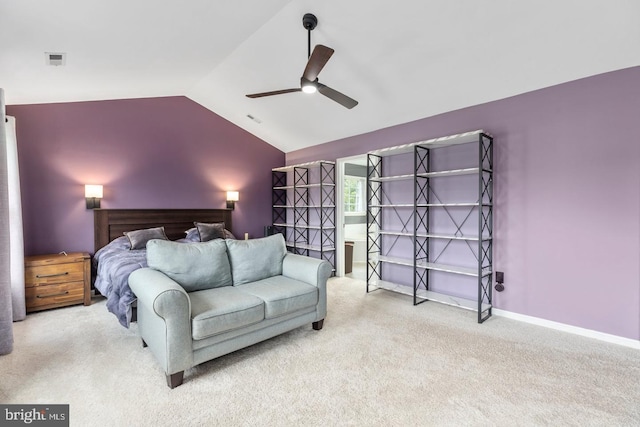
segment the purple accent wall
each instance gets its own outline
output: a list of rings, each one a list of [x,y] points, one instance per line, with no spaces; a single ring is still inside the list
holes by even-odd
[[[640,67],[633,67],[580,80],[336,141],[287,154],[287,165],[319,159],[331,160],[365,153],[370,150],[483,128],[494,136],[494,195],[494,270],[505,272],[505,292],[494,294],[494,305],[500,309],[633,339],[640,340],[640,140],[637,126],[640,115]]]
[[[7,113],[16,118],[25,236],[25,251],[27,255],[68,251],[93,251],[93,211],[85,209],[84,184],[102,184],[104,188],[103,208],[225,208],[226,190],[239,190],[240,196],[233,213],[233,232],[241,239],[246,231],[253,237],[263,236],[263,226],[271,223],[271,168],[284,165],[284,153],[185,97],[168,97],[109,101],[7,106]]]

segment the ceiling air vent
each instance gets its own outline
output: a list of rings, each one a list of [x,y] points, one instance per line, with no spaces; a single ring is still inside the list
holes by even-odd
[[[58,52],[45,52],[46,63],[47,65],[56,66],[64,66],[66,63],[66,53]]]
[[[256,117],[250,114],[248,114],[245,116],[257,123],[260,124],[262,123],[262,121]]]

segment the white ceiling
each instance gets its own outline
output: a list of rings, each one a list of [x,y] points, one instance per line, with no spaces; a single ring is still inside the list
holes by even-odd
[[[0,87],[4,88],[7,105],[184,95],[286,152],[605,72],[640,65],[640,0],[386,0],[257,0],[164,2],[155,0],[0,0]],[[319,94],[295,93],[249,100],[244,94],[297,87],[307,59],[307,33],[302,24],[302,15],[313,12],[320,22],[312,34],[312,45],[325,44],[336,51],[319,76],[321,82],[360,101],[351,111]],[[57,67],[46,65],[44,52],[66,52],[66,66]],[[259,118],[259,124],[246,116]]]

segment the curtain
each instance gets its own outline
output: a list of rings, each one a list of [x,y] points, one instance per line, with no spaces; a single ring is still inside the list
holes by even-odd
[[[23,320],[26,316],[24,274],[24,251],[23,230],[19,173],[15,118],[7,116],[6,126],[7,162],[9,208],[10,242],[10,267],[12,294],[12,301],[13,321]]]
[[[4,91],[0,88],[0,354],[9,354],[13,349],[13,324],[12,293],[10,269],[10,245],[9,234],[10,230],[8,205],[9,201],[8,186],[7,161],[6,128],[6,120],[4,100]]]

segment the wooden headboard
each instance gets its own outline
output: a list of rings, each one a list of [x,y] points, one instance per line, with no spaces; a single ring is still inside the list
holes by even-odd
[[[123,236],[123,232],[154,227],[164,226],[167,237],[173,241],[185,237],[184,232],[194,226],[194,221],[207,223],[224,222],[227,230],[232,231],[232,210],[228,209],[94,209],[94,252],[101,248],[116,238]]]

